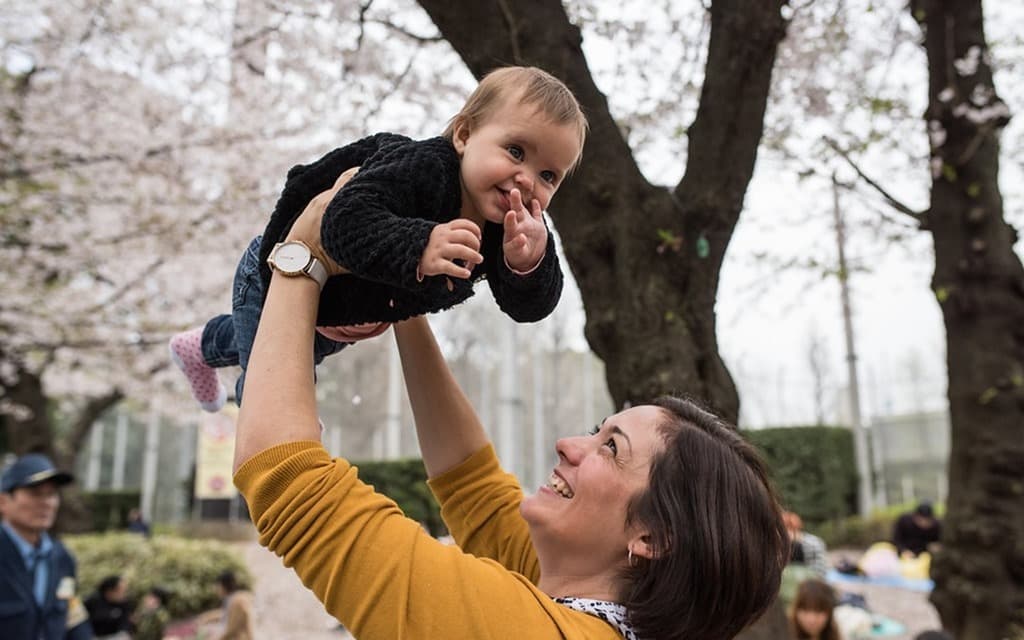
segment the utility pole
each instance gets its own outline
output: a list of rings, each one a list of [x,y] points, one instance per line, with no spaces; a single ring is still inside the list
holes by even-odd
[[[532,472],[531,490],[535,490],[546,482],[547,474],[547,467],[545,463],[549,460],[545,440],[546,429],[545,424],[545,412],[546,408],[543,369],[543,354],[539,342],[535,340],[532,344],[531,358],[532,370],[533,394]]]
[[[384,459],[393,460],[400,458],[401,418],[401,398],[403,386],[401,362],[396,342],[391,341],[388,353],[388,365],[389,369],[387,397],[387,408],[383,449]]]
[[[522,484],[526,481],[521,464],[521,451],[522,435],[520,431],[522,402],[518,365],[518,344],[517,325],[507,320],[501,330],[501,352],[499,376],[500,382],[498,406],[497,448],[504,467],[519,478]]]
[[[852,313],[848,280],[849,276],[845,253],[845,231],[839,203],[839,183],[834,172],[832,177],[833,187],[834,218],[838,248],[839,278],[846,347],[846,356],[848,372],[848,389],[857,469],[859,480],[858,500],[859,514],[863,517],[869,516],[873,505],[872,476],[866,430],[861,418],[856,356],[852,320]]]

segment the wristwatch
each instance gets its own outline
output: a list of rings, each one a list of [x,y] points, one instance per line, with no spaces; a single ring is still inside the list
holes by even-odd
[[[322,291],[328,277],[327,271],[321,262],[314,257],[309,247],[303,241],[293,240],[276,244],[268,257],[267,262],[271,268],[285,276],[291,277],[303,275],[315,280]]]

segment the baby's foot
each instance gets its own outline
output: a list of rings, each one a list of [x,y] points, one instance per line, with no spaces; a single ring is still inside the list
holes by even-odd
[[[172,361],[183,371],[189,383],[193,396],[205,411],[217,413],[225,403],[227,395],[225,387],[221,384],[215,370],[206,363],[202,355],[201,341],[203,328],[199,327],[173,336],[168,344]]]

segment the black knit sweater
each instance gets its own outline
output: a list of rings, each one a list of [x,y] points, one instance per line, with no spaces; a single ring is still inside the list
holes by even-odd
[[[320,232],[325,253],[352,273],[329,278],[320,297],[317,326],[340,326],[367,322],[396,321],[452,307],[472,296],[474,283],[485,276],[500,309],[517,322],[537,322],[551,313],[559,300],[563,279],[551,234],[541,264],[527,276],[515,274],[506,266],[502,250],[503,226],[486,221],[482,234],[481,251],[483,262],[474,268],[470,279],[450,278],[453,288],[449,290],[446,276],[429,276],[417,283],[416,270],[434,225],[458,218],[461,204],[460,159],[449,140],[441,137],[418,141],[394,134],[379,133],[332,151],[314,163],[293,167],[263,236],[260,252],[261,275],[266,293],[271,273],[266,260],[275,243],[283,241],[295,220],[314,196],[330,188],[343,171],[359,165],[360,170],[336,195],[327,207]]]

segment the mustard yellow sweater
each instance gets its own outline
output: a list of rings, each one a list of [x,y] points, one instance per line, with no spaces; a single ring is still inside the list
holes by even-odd
[[[331,459],[319,442],[306,441],[279,445],[254,456],[239,469],[234,481],[246,498],[262,544],[283,558],[324,604],[359,640],[501,640],[622,640],[617,631],[599,618],[559,605],[533,585],[539,576],[537,560],[525,524],[517,511],[523,494],[515,479],[502,471],[490,445],[430,483],[442,507],[442,513],[459,547],[443,545],[424,532],[418,523],[405,517],[395,503],[358,479],[357,469],[342,459]]]

